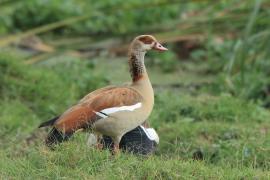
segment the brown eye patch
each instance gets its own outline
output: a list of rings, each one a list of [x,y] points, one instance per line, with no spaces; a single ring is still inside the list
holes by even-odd
[[[152,44],[153,40],[154,42],[153,38],[152,38],[148,36],[142,36],[144,37],[140,37],[139,40],[145,44]]]

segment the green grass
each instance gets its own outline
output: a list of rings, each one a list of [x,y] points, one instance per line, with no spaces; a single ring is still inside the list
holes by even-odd
[[[214,95],[207,88],[189,89],[191,84],[213,83],[214,77],[208,76],[201,78],[201,72],[204,67],[202,63],[192,63],[177,64],[177,70],[173,73],[161,73],[159,69],[154,66],[149,68],[151,79],[156,86],[155,105],[154,110],[149,120],[160,136],[160,142],[157,152],[149,157],[142,157],[123,153],[119,156],[114,157],[107,151],[100,152],[86,145],[87,134],[79,133],[68,142],[61,145],[52,152],[43,145],[44,138],[47,130],[36,129],[39,123],[61,112],[74,103],[87,92],[110,83],[115,84],[129,80],[128,76],[120,75],[129,73],[123,60],[114,59],[110,61],[103,59],[96,59],[91,63],[74,59],[66,59],[60,56],[57,62],[53,59],[44,64],[37,65],[32,67],[21,64],[18,58],[2,53],[0,59],[0,80],[1,84],[0,91],[0,142],[1,146],[0,153],[0,179],[125,179],[129,178],[134,179],[270,179],[270,141],[269,124],[270,112],[255,103],[226,94]],[[179,82],[183,86],[172,88],[167,85]],[[192,158],[198,153],[202,155],[202,160],[196,160]],[[118,71],[104,71],[107,69],[119,67]],[[165,81],[168,77],[172,81]]]
[[[123,154],[117,157],[111,157],[108,152],[100,152],[86,147],[79,143],[74,143],[72,144],[67,144],[53,152],[49,152],[43,148],[38,148],[29,152],[22,157],[17,157],[7,158],[5,154],[1,154],[1,161],[2,177],[17,178],[22,179],[29,178],[34,179],[38,178],[51,179],[60,179],[64,178],[71,179],[77,178],[82,179],[91,179],[95,178],[100,179],[125,179],[129,178],[134,179],[194,179],[202,178],[207,179],[226,179],[257,178],[261,179],[269,177],[270,174],[258,169],[257,170],[250,167],[242,168],[231,168],[228,166],[217,166],[200,161],[184,160],[177,158],[171,158],[152,156],[148,158],[138,157],[131,155]]]

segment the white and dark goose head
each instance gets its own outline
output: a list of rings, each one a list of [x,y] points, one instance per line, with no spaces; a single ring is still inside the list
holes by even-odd
[[[163,51],[167,51],[168,49],[162,46],[156,39],[156,38],[150,35],[139,35],[141,36],[137,36],[132,42],[130,46],[131,50],[134,51],[146,52],[153,49],[154,50]]]

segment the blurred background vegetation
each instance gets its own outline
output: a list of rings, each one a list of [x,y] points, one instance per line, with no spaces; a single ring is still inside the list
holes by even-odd
[[[199,0],[154,0],[150,1],[136,0],[104,0],[100,1],[88,0],[29,0],[25,1],[13,0],[0,0],[0,136],[1,152],[3,161],[14,161],[21,162],[31,151],[40,152],[44,133],[35,129],[39,123],[62,112],[92,90],[110,84],[119,84],[129,80],[126,55],[129,42],[136,36],[142,34],[152,34],[170,49],[168,53],[160,54],[152,52],[147,55],[146,63],[155,90],[156,98],[155,109],[149,120],[160,134],[161,142],[156,155],[161,158],[177,158],[188,160],[193,158],[206,160],[205,166],[215,164],[219,167],[232,167],[244,172],[242,168],[252,168],[246,171],[248,175],[263,170],[263,174],[270,169],[270,144],[269,140],[270,98],[270,2],[266,0],[223,0],[219,1]],[[16,177],[11,167],[0,167],[4,170],[2,176]],[[23,160],[44,159],[44,154]],[[155,169],[150,166],[151,176],[155,177]],[[166,177],[166,171],[157,176]],[[19,166],[23,175],[26,169]],[[86,137],[78,135],[77,139],[83,139]],[[72,143],[79,143],[75,140],[69,144],[72,149]],[[97,172],[89,170],[92,176]],[[240,173],[241,177],[245,177],[245,173]],[[9,157],[16,154],[14,158]]]

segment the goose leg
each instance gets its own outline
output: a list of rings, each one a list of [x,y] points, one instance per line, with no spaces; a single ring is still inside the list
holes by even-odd
[[[112,151],[113,155],[116,155],[120,153],[119,144],[114,144],[113,149],[113,153]]]
[[[122,137],[122,136],[114,138],[113,137],[114,147],[113,145],[113,150],[112,154],[115,155],[119,154],[120,152],[120,148],[119,147],[120,141]]]
[[[101,136],[103,136],[101,134],[97,134],[97,140],[96,147],[98,150],[102,150],[103,149],[103,145],[101,141],[102,140]]]

